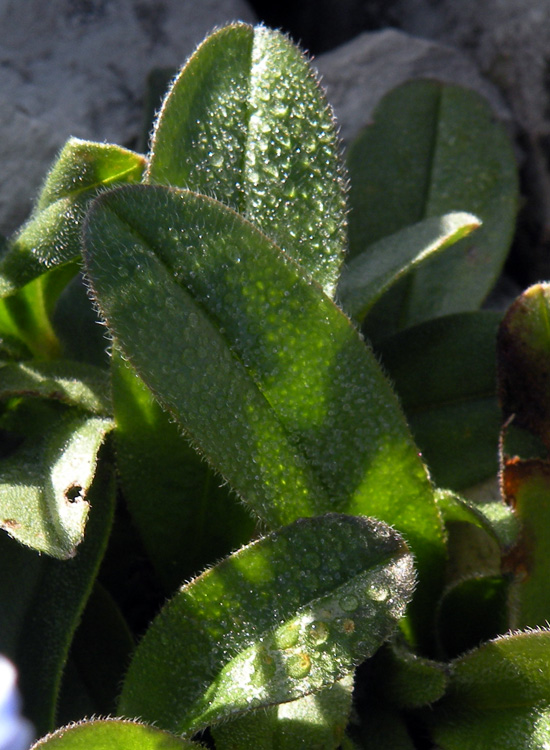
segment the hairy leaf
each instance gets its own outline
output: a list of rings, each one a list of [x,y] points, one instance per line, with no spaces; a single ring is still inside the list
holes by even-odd
[[[452,213],[439,217],[433,217],[401,230],[376,242],[351,259],[344,269],[339,281],[336,295],[339,302],[353,320],[362,323],[371,308],[393,284],[434,255],[445,250],[480,226],[479,220],[471,214],[459,213]]]
[[[116,719],[90,721],[62,728],[33,745],[32,750],[100,750],[164,750],[199,750],[205,746],[197,743],[181,739],[154,727],[143,724]]]
[[[32,721],[39,734],[52,731],[55,725],[55,713],[62,673],[75,629],[93,585],[107,542],[114,512],[115,492],[114,472],[108,461],[101,461],[88,495],[91,510],[85,539],[79,547],[77,555],[69,560],[58,560],[26,548],[0,531],[0,568],[4,573],[0,578],[0,651],[10,657],[18,667],[26,714]]]
[[[119,709],[126,716],[138,716],[178,733],[191,732],[252,709],[298,699],[334,683],[351,671],[355,665],[374,653],[395,627],[411,597],[414,580],[412,560],[402,539],[386,525],[369,519],[329,513],[323,517],[300,520],[244,548],[181,589],[152,624],[138,648],[124,683]]]
[[[0,459],[0,526],[17,540],[39,551],[61,559],[72,557],[83,536],[90,505],[87,495],[94,477],[99,450],[112,426],[110,419],[85,415],[71,410],[58,413],[48,412],[40,433],[25,436],[22,443],[10,454]]]
[[[331,510],[380,517],[407,535],[417,557],[421,576],[436,578],[441,574],[442,530],[431,487],[395,397],[372,353],[340,310],[279,249],[246,220],[216,201],[187,192],[149,186],[120,188],[99,198],[89,218],[85,236],[87,268],[100,308],[123,353],[166,409],[174,415],[215,467],[254,511],[274,529],[301,516],[318,515]]]
[[[433,703],[443,696],[448,682],[446,670],[446,665],[419,656],[404,646],[397,643],[390,643],[380,650],[373,659],[371,677],[373,683],[380,687],[376,689],[392,704],[400,708],[416,708]]]
[[[334,684],[318,692],[299,699],[261,710],[250,712],[232,721],[221,724],[211,729],[216,742],[216,750],[247,750],[252,746],[257,750],[333,750],[341,746],[351,709],[353,685],[353,676],[349,675]]]
[[[76,407],[95,415],[108,416],[111,411],[108,375],[103,369],[70,361],[54,360],[52,361],[34,361],[17,363],[10,363],[0,367],[0,400],[5,400],[13,396],[47,398]]]
[[[145,181],[190,189],[216,198],[243,214],[306,269],[329,294],[333,292],[345,248],[345,204],[342,174],[332,116],[313,72],[299,49],[280,33],[266,28],[235,24],[214,32],[195,52],[174,83],[165,101],[154,131],[150,164]]]
[[[510,459],[505,461],[502,472],[502,490],[505,499],[514,510],[521,524],[519,538],[515,547],[510,550],[504,561],[504,569],[514,577],[510,593],[510,626],[517,628],[543,626],[550,622],[550,584],[548,572],[550,568],[550,463],[547,461]]]
[[[168,593],[172,592],[185,580],[247,542],[253,536],[254,522],[250,515],[231,495],[230,490],[190,446],[182,434],[181,428],[160,406],[144,383],[123,359],[115,346],[112,359],[113,394],[117,464],[127,505],[151,560]]]
[[[80,258],[80,232],[84,216],[91,199],[108,186],[130,182],[139,182],[145,166],[145,158],[115,145],[92,142],[71,138],[64,147],[49,174],[39,196],[35,210],[29,220],[10,242],[8,250],[0,262],[0,297],[10,294],[52,268]],[[72,271],[72,276],[77,270],[76,266]]]
[[[545,750],[550,741],[550,663],[548,656],[550,645],[550,632],[539,631],[518,634],[497,638],[451,663],[450,685],[447,695],[431,712],[434,739],[441,750],[463,750],[470,747],[480,750],[493,750],[498,747],[504,750]]]
[[[495,540],[503,553],[510,550],[517,540],[520,529],[519,521],[511,508],[503,499],[476,502],[447,491],[437,491],[436,496],[438,506],[441,510],[443,518],[446,523],[457,522],[472,524],[483,530]]]
[[[355,256],[377,241],[423,219],[458,210],[471,212],[481,220],[483,226],[471,236],[426,262],[386,295],[369,317],[368,333],[380,336],[440,315],[476,309],[484,299],[497,277],[508,251],[514,227],[518,188],[514,154],[503,126],[495,121],[488,105],[472,91],[434,81],[418,80],[406,83],[388,94],[374,112],[372,122],[349,150],[350,192],[350,253]]]
[[[550,284],[538,284],[529,288],[512,304],[502,322],[498,337],[498,364],[499,392],[504,418],[514,417],[514,424],[527,429],[543,440],[548,450],[550,450],[550,398],[548,386],[550,375]]]

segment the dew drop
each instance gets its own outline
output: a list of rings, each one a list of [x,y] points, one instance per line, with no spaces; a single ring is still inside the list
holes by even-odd
[[[223,165],[223,154],[222,154],[218,152],[212,155],[211,160],[211,165],[215,168],[221,168]]]
[[[277,647],[281,649],[288,649],[293,647],[297,642],[299,638],[299,624],[295,622],[284,626],[277,632],[275,638]]]
[[[326,642],[330,634],[330,629],[327,623],[320,621],[314,621],[309,624],[307,634],[308,639],[312,645],[319,646]]]
[[[347,595],[342,598],[339,602],[341,609],[346,612],[351,612],[356,610],[359,606],[359,602],[356,596],[352,595]]]
[[[368,590],[368,596],[373,600],[381,602],[386,600],[389,596],[389,592],[387,588],[383,586],[376,586],[372,585]]]
[[[311,660],[307,653],[300,652],[302,653],[295,654],[289,657],[286,665],[289,676],[296,679],[300,679],[306,677],[309,673],[311,669]]]

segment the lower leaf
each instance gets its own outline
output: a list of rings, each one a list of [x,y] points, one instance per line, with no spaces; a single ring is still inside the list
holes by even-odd
[[[353,675],[348,676],[319,692],[297,700],[275,706],[265,710],[251,712],[231,722],[222,724],[212,730],[216,743],[216,750],[247,750],[252,746],[257,750],[336,750],[341,744],[351,708],[353,685]]]
[[[371,656],[393,631],[411,597],[414,584],[413,560],[400,536],[381,521],[338,514],[320,517],[301,519],[240,550],[181,589],[156,618],[136,652],[125,681],[119,708],[126,717],[138,716],[176,733],[191,733],[249,710],[295,700],[317,691],[348,675],[358,663]]]
[[[535,631],[497,638],[451,663],[450,687],[446,696],[432,711],[430,718],[436,743],[443,750],[461,750],[474,747],[478,750],[545,750],[550,746],[550,663],[548,656],[550,649],[550,631]]]
[[[0,526],[17,540],[39,551],[61,559],[71,558],[82,539],[90,507],[87,494],[95,474],[98,453],[113,424],[109,419],[85,415],[75,410],[56,413],[52,410],[49,421],[43,426],[47,433],[28,436],[13,454],[0,459],[1,478],[0,485]]]
[[[6,654],[18,667],[25,712],[39,733],[51,731],[55,724],[55,713],[61,677],[73,635],[91,589],[106,547],[113,517],[115,494],[114,474],[109,461],[101,461],[89,494],[91,509],[85,540],[81,544],[75,557],[69,560],[57,560],[45,555],[41,556],[0,532],[0,570],[10,573],[0,576],[0,652]]]

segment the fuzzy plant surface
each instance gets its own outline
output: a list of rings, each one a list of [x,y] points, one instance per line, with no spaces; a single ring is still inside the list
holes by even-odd
[[[549,286],[528,289],[505,314],[481,309],[506,259],[514,228],[518,189],[514,156],[505,132],[484,101],[470,91],[429,80],[410,81],[387,95],[344,158],[333,115],[308,60],[288,38],[265,27],[231,24],[208,37],[174,78],[153,127],[149,153],[143,156],[118,146],[70,139],[49,172],[28,222],[3,243],[0,276],[0,651],[17,666],[24,709],[44,750],[106,749],[325,750],[542,750],[550,746],[550,517]]]

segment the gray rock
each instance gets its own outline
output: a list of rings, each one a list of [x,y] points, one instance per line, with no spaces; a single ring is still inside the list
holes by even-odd
[[[420,78],[430,78],[471,88],[487,98],[498,117],[511,125],[510,113],[496,88],[481,76],[475,64],[461,52],[447,46],[390,29],[385,31],[364,33],[352,41],[314,60],[314,65],[320,73],[329,100],[334,108],[344,142],[349,142],[368,122],[373,109],[385,93],[409,79]]]
[[[395,17],[402,28],[411,33],[439,40],[463,49],[476,62],[483,74],[492,80],[503,93],[517,120],[526,131],[537,136],[550,134],[548,69],[550,26],[550,0],[459,0],[437,0],[397,0],[394,9]]]
[[[53,158],[69,136],[135,146],[143,127],[143,101],[147,76],[154,67],[178,68],[213,27],[235,20],[255,22],[255,16],[245,0],[203,0],[196,2],[181,0],[27,0],[0,0],[0,175],[0,232],[7,234],[14,230],[28,214],[32,200]]]

